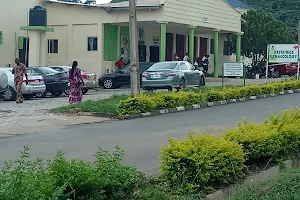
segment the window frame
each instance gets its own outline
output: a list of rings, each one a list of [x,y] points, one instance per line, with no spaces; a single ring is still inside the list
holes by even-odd
[[[210,54],[214,54],[214,39],[210,39]]]
[[[98,51],[98,37],[96,36],[91,36],[87,37],[87,51],[90,52],[94,51]],[[91,38],[92,40],[92,49],[89,42]],[[97,44],[94,44],[95,43]]]
[[[58,54],[59,52],[59,43],[58,39],[48,39],[47,44],[48,42],[48,54]]]

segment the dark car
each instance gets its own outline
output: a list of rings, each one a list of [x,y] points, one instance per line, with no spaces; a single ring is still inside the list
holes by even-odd
[[[99,77],[98,81],[100,87],[104,87],[105,89],[109,89],[118,88],[122,86],[130,86],[130,66],[129,64],[120,69],[119,69],[111,73],[105,74]],[[155,63],[151,62],[140,62],[139,67],[140,65],[140,83],[141,85],[142,75],[144,71],[145,71]]]
[[[62,73],[48,67],[39,67],[35,68],[27,68],[28,73],[35,73],[39,74],[44,78],[44,82],[46,86],[46,91],[45,93],[40,96],[44,98],[49,91],[53,96],[57,97],[62,95],[64,92],[64,90],[68,88],[68,82],[69,84],[68,76],[65,75],[65,73]]]

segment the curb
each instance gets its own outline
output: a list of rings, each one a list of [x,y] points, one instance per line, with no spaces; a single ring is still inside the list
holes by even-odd
[[[236,103],[249,101],[267,98],[285,95],[297,93],[300,93],[300,89],[295,89],[297,90],[288,90],[281,92],[272,94],[268,94],[256,96],[245,97],[237,99],[233,99],[220,101],[210,102],[202,102],[199,104],[190,105],[186,106],[180,106],[180,107],[164,109],[160,110],[156,110],[152,112],[148,112],[134,115],[127,115],[122,117],[122,119],[126,119],[127,120],[145,117],[161,115],[191,110],[196,110],[209,107],[219,106],[223,105]]]

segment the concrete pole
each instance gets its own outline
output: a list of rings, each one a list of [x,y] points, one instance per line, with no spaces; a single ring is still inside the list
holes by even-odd
[[[189,27],[189,55],[191,63],[194,64],[194,39],[195,31],[195,27]]]
[[[137,28],[136,7],[136,0],[129,0],[129,22],[130,42],[130,69],[131,75],[130,73],[131,85],[131,96],[137,96],[140,90],[140,86],[139,79],[140,81],[139,68],[138,49],[138,42]]]
[[[160,25],[160,61],[162,62],[166,60],[166,31],[167,27],[166,29],[167,24],[165,22],[161,22]]]
[[[218,78],[219,72],[219,30],[215,30],[214,33],[214,78]]]
[[[241,62],[241,34],[236,34],[236,62]]]

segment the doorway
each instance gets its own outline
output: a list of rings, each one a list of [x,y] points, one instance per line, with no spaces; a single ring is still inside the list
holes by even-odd
[[[160,49],[159,46],[151,46],[149,47],[150,53],[150,57],[149,61],[152,62],[159,62],[159,53]]]
[[[208,39],[206,38],[202,38],[201,36],[200,41],[200,58],[202,59],[204,55],[207,55],[208,53],[208,46],[207,48],[208,44]]]
[[[24,63],[25,66],[28,67],[29,59],[29,39],[27,38],[23,38],[23,42],[22,40],[23,45],[20,50],[20,47],[19,50],[19,58],[21,63]],[[20,40],[19,42],[21,42]]]
[[[166,38],[166,61],[172,61],[173,59],[173,34],[171,33],[167,33]]]
[[[139,59],[140,62],[146,62],[146,45],[138,45],[138,49]]]
[[[180,59],[184,59],[183,58],[185,54],[184,50],[185,48],[185,35],[176,34],[176,52]]]

